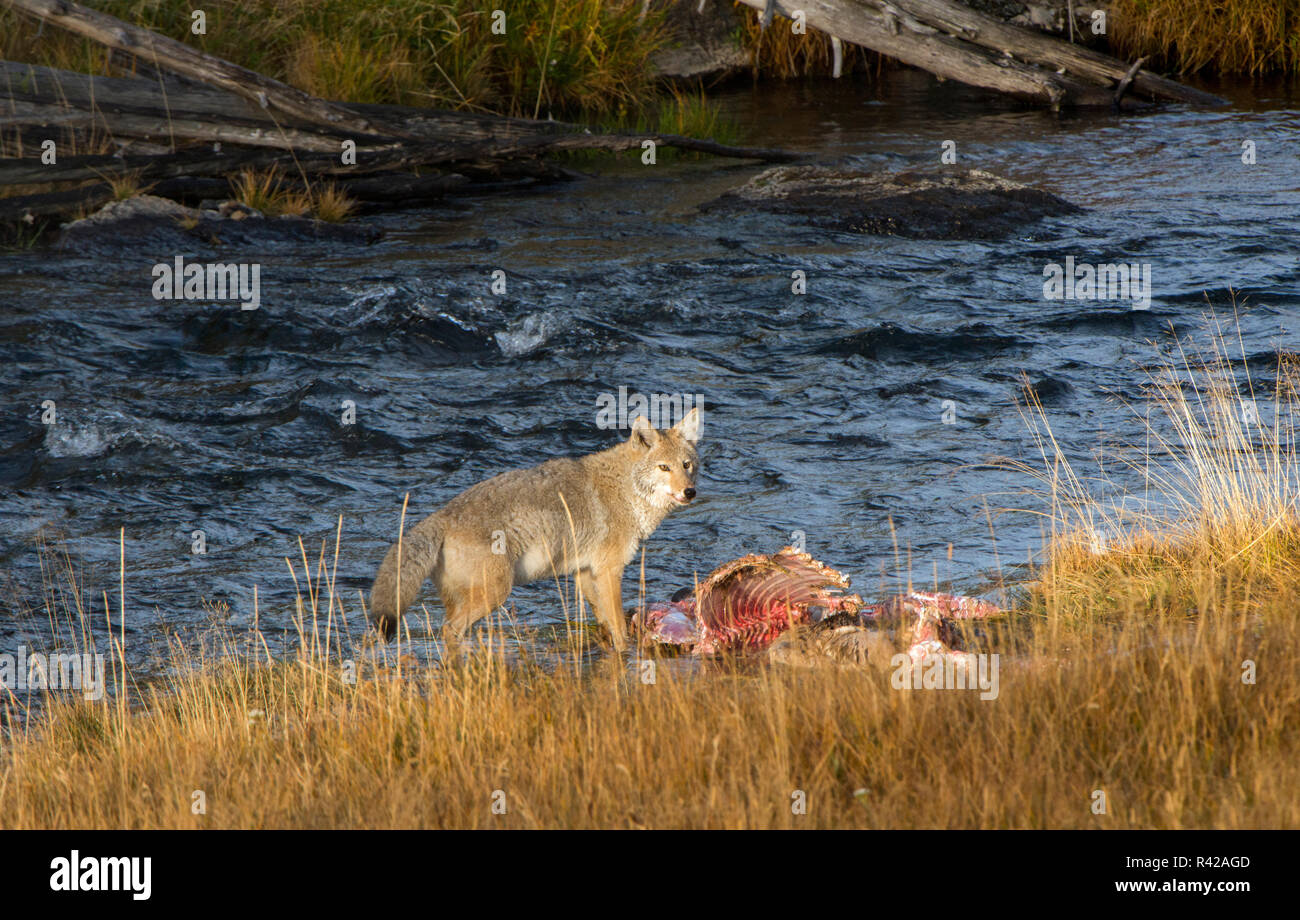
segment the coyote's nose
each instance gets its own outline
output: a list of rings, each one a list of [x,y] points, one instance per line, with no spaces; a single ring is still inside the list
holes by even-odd
[[[692,487],[689,487],[684,490],[683,494],[687,500],[693,500],[696,494],[696,490]]]

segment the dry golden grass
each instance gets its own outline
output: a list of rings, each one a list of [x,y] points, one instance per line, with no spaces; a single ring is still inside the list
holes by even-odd
[[[148,192],[153,184],[146,185],[141,182],[142,175],[141,171],[136,170],[103,176],[104,180],[108,184],[113,194],[114,200],[119,201],[125,200]]]
[[[1112,450],[1106,460],[1142,478],[1144,494],[1126,494],[1106,472],[1083,479],[1068,465],[1036,402],[1026,416],[1042,466],[1019,468],[1040,480],[1051,526],[1048,553],[1038,579],[1040,594],[1056,603],[1058,616],[1090,600],[1090,591],[1125,582],[1125,597],[1158,611],[1196,606],[1195,590],[1218,586],[1226,580],[1250,583],[1261,597],[1242,601],[1254,606],[1273,600],[1287,601],[1300,583],[1300,457],[1295,439],[1300,429],[1300,364],[1292,354],[1281,354],[1269,389],[1258,391],[1245,362],[1232,359],[1230,335],[1214,317],[1209,318],[1208,346],[1156,365],[1147,375],[1148,409],[1131,408],[1145,420],[1147,443]],[[1101,501],[1095,495],[1119,496]]]
[[[270,666],[240,659],[208,660],[142,695],[143,710],[131,714],[111,703],[53,702],[24,734],[11,740],[0,773],[0,825],[14,827],[1229,827],[1300,826],[1300,764],[1292,719],[1300,700],[1296,629],[1282,618],[1264,627],[1227,597],[1192,624],[1132,619],[1104,636],[1036,639],[1024,650],[1040,663],[1024,668],[1005,662],[999,699],[985,703],[969,691],[891,691],[887,673],[716,668],[684,678],[661,666],[652,685],[608,666],[587,674],[516,664],[483,652],[444,673],[361,666],[357,684],[346,683],[341,659],[305,648],[299,658]],[[1261,678],[1253,687],[1239,680],[1243,659],[1256,660]],[[1094,790],[1105,791],[1107,815],[1091,812]],[[191,813],[194,790],[206,795],[207,814]],[[805,793],[807,814],[792,814],[792,794]],[[504,794],[505,814],[492,812],[496,791]]]
[[[263,170],[245,169],[230,180],[231,195],[235,200],[270,217],[286,215],[301,216],[310,211],[311,203],[309,195],[293,187],[280,167],[274,166]]]
[[[1300,827],[1300,759],[1294,713],[1300,710],[1300,587],[1292,486],[1297,476],[1290,415],[1278,410],[1269,434],[1233,422],[1236,395],[1215,381],[1224,368],[1190,359],[1194,386],[1166,387],[1143,463],[1172,496],[1161,516],[1130,517],[1092,499],[1039,423],[1052,532],[1040,575],[1021,609],[992,638],[1002,656],[998,697],[984,702],[972,691],[898,691],[884,671],[778,669],[751,662],[680,669],[657,660],[651,683],[641,663],[507,655],[492,631],[479,651],[441,671],[413,663],[398,647],[350,646],[345,620],[361,616],[334,592],[337,557],[289,563],[298,593],[298,655],[274,662],[259,639],[192,658],[178,647],[173,676],[96,703],[53,698],[25,721],[10,713],[11,735],[0,768],[0,826],[16,827]],[[66,624],[130,616],[130,582],[123,575],[125,601],[104,596],[101,609],[64,608],[50,617]],[[1292,399],[1295,369],[1282,366],[1276,394]],[[115,681],[129,681],[115,639]],[[206,815],[191,810],[195,789],[206,794]],[[1097,791],[1105,793],[1105,814],[1092,811]],[[1105,548],[1087,535],[1110,531]],[[791,809],[802,792],[807,813]]]
[[[1109,7],[1108,36],[1113,53],[1129,59],[1144,55],[1156,66],[1190,74],[1204,70],[1225,74],[1296,73],[1300,68],[1300,0],[1118,0]],[[803,35],[792,33],[790,21],[778,16],[767,30],[760,30],[757,15],[747,10],[743,18],[741,41],[752,52],[754,73],[780,78],[832,73],[832,47],[828,35],[813,31]],[[843,73],[880,71],[884,59],[870,50],[845,44]]]
[[[327,37],[308,31],[290,51],[286,65],[286,76],[291,84],[321,98],[346,100],[359,103],[384,102],[392,98],[413,97],[418,91],[417,81],[419,72],[411,60],[409,50],[402,45],[366,46],[357,34],[346,34],[340,37]]]
[[[311,216],[322,221],[343,222],[355,213],[358,205],[335,181],[295,182],[290,180],[277,165],[263,170],[245,169],[230,180],[231,194],[234,199],[270,217],[283,216]]]
[[[309,192],[310,200],[310,212],[316,219],[331,222],[341,222],[347,220],[356,212],[358,205],[357,201],[350,197],[336,182],[319,180],[313,183]]]
[[[809,29],[803,34],[796,34],[792,29],[793,22],[780,16],[775,17],[771,26],[761,30],[758,14],[746,7],[742,22],[741,42],[751,52],[751,64],[754,74],[781,79],[808,76],[830,76],[833,71],[833,49],[830,37],[822,32]],[[843,43],[842,74],[858,72],[879,72],[884,63],[884,57],[859,46]]]
[[[1228,74],[1296,73],[1300,68],[1300,0],[1115,0],[1109,18],[1110,42],[1115,53],[1128,57],[1150,56],[1155,64],[1185,73],[1207,70]]]

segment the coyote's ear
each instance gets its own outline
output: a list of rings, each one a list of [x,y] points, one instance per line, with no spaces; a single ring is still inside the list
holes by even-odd
[[[660,437],[659,432],[651,426],[648,420],[643,416],[636,416],[631,425],[632,432],[629,440],[648,448],[653,447]]]
[[[684,439],[693,442],[699,440],[700,428],[700,418],[699,407],[695,406],[673,427]]]

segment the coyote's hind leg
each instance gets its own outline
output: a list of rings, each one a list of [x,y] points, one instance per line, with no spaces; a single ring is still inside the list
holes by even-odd
[[[504,604],[513,585],[511,573],[503,555],[488,555],[486,562],[481,558],[475,570],[454,566],[451,559],[445,564],[439,583],[439,592],[445,611],[442,637],[448,646],[459,645],[468,631],[476,622]]]

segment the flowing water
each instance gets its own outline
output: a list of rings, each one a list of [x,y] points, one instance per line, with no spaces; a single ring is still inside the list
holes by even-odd
[[[909,74],[891,74],[876,86],[847,81],[738,89],[718,97],[752,144],[786,147],[871,168],[938,167],[942,141],[955,140],[959,166],[980,168],[1051,191],[1088,209],[1083,215],[1049,219],[999,241],[933,241],[815,231],[794,218],[703,214],[696,208],[763,167],[712,158],[579,166],[596,174],[582,182],[363,219],[386,233],[376,245],[288,242],[248,249],[35,251],[0,254],[0,567],[0,646],[39,645],[50,633],[45,596],[64,551],[80,577],[92,629],[100,630],[107,590],[118,630],[119,533],[124,531],[127,652],[143,662],[169,632],[192,638],[216,620],[238,633],[253,625],[255,587],[261,627],[289,629],[295,592],[285,556],[300,569],[300,535],[314,564],[342,518],[337,575],[354,641],[364,632],[357,602],[396,531],[405,492],[414,520],[486,476],[560,455],[598,450],[624,435],[595,426],[602,394],[701,394],[706,410],[699,500],[668,518],[646,545],[645,593],[659,599],[737,554],[778,549],[800,530],[810,553],[846,571],[868,598],[908,578],[969,593],[989,592],[1042,544],[1042,518],[999,508],[1043,509],[1030,479],[999,466],[998,457],[1032,459],[1032,444],[1016,407],[1022,374],[1034,384],[1068,456],[1086,470],[1103,440],[1142,440],[1142,425],[1120,399],[1141,403],[1143,373],[1182,336],[1200,336],[1207,305],[1230,317],[1235,293],[1245,354],[1263,378],[1278,349],[1300,351],[1300,105],[1284,87],[1227,86],[1233,107],[1055,115]],[[195,260],[260,262],[263,306],[153,299],[151,268],[180,254]],[[1043,267],[1073,254],[1080,263],[1135,262],[1152,266],[1151,308],[1134,311],[1129,303],[1045,300]],[[555,584],[542,582],[512,593],[518,624],[545,632],[564,622]],[[793,271],[806,272],[807,293],[791,293]],[[506,272],[506,294],[490,290],[495,270]],[[629,569],[624,601],[635,601],[637,576]],[[1256,163],[1242,163],[1244,140],[1254,141]],[[55,425],[42,424],[45,401],[54,401]],[[345,400],[355,404],[355,424],[344,424]],[[435,628],[441,608],[425,589]]]

